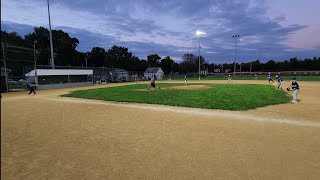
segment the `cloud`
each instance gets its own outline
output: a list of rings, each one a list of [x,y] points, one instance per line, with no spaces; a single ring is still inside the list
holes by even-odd
[[[198,43],[201,42],[201,53],[206,59],[213,60],[221,53],[225,53],[226,59],[234,59],[234,40],[231,35],[240,34],[237,44],[238,59],[244,61],[255,54],[261,54],[267,51],[272,53],[267,58],[291,56],[298,46],[291,43],[290,36],[309,27],[305,25],[295,24],[283,25],[282,21],[287,18],[282,14],[271,18],[267,13],[270,8],[268,2],[264,0],[231,0],[227,1],[213,0],[191,0],[187,1],[175,0],[91,0],[51,0],[51,13],[53,28],[64,30],[80,40],[79,50],[88,51],[95,46],[110,47],[115,44],[129,47],[141,58],[145,57],[150,53],[157,53],[163,56],[181,57],[185,53],[198,53]],[[17,28],[26,25],[32,26],[40,25],[48,27],[46,2],[42,0],[21,0],[11,1],[7,0],[2,2],[1,11],[2,18],[10,29],[14,29],[14,25],[8,26],[9,22],[16,23]],[[308,49],[304,49],[305,54],[312,56],[320,54],[316,48],[320,45],[315,42],[309,44]],[[199,38],[193,33],[198,29],[205,31],[207,36]],[[19,32],[26,33],[20,28]],[[29,29],[26,26],[22,29]]]

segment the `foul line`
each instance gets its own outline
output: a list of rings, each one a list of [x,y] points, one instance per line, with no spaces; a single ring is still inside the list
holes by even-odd
[[[270,123],[287,124],[295,126],[320,127],[320,123],[316,122],[302,120],[286,119],[281,119],[252,116],[252,115],[239,114],[238,112],[226,111],[218,111],[202,109],[194,109],[182,107],[178,107],[172,106],[169,107],[164,105],[144,104],[130,104],[119,102],[115,102],[95,100],[86,99],[70,98],[65,97],[61,98],[41,98],[44,99],[56,101],[60,101],[74,103],[79,103],[96,104],[103,105],[120,107],[135,108],[147,110],[158,111],[166,111],[170,112],[187,114],[192,115],[200,115],[210,117],[219,117],[238,120],[243,121],[252,121],[264,123]]]

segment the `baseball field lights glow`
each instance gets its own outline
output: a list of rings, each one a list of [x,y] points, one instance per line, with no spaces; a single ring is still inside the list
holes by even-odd
[[[198,30],[197,29],[196,34],[197,36],[206,35],[206,33],[202,31]]]
[[[206,33],[202,31],[198,30],[197,29],[196,34],[199,38],[199,73],[198,71],[199,75],[199,81],[200,79],[200,71],[201,73],[200,68],[200,48],[201,50],[200,42],[200,38],[202,35],[206,35]]]

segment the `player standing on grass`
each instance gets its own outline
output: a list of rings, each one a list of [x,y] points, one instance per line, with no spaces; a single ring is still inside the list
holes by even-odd
[[[228,77],[228,84],[231,83],[232,78],[230,74]]]
[[[156,89],[155,84],[155,78],[156,80],[155,74],[151,79],[149,83],[148,90],[150,90],[150,85],[154,91]],[[157,88],[157,89],[161,89],[159,88],[161,87]]]
[[[188,85],[187,79],[187,75],[185,75],[185,85]]]
[[[28,97],[33,91],[34,95],[35,96],[36,96],[35,87],[36,86],[38,86],[34,83],[28,83],[27,86],[30,91],[28,94]]]
[[[276,75],[276,76],[278,83],[278,88],[277,86],[278,90],[282,90],[283,82],[284,82],[283,79],[284,78],[282,78],[278,75]]]
[[[271,75],[269,73],[268,77],[268,81],[270,85],[270,82],[274,83],[274,82]]]
[[[150,89],[150,85],[152,88],[155,88],[155,79],[153,75],[149,83],[148,90]]]
[[[291,85],[289,88],[288,86],[287,90],[290,91],[290,88],[291,86],[292,91],[293,89],[293,93],[292,95],[293,99],[292,101],[293,103],[297,103],[297,96],[299,92],[300,88],[298,82],[297,84],[296,79],[297,78],[293,77],[291,79],[292,84]]]

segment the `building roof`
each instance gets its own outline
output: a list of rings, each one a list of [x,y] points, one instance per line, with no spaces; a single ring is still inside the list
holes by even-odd
[[[120,68],[115,68],[111,71],[114,72],[127,73],[129,72],[125,70]]]
[[[91,69],[37,69],[37,76],[44,76],[61,75],[91,75],[93,74],[93,70]],[[33,70],[25,74],[25,76],[35,76],[35,70]]]
[[[162,71],[161,67],[150,67],[146,69],[144,73],[157,73],[160,69]]]

